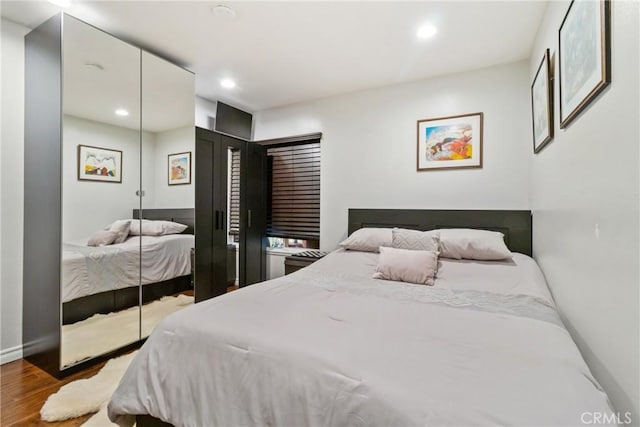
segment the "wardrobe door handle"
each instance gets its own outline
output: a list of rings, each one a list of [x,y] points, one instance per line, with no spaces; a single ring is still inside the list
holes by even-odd
[[[220,228],[219,222],[220,220],[220,212],[221,211],[217,210],[215,212],[215,230],[219,230]]]
[[[252,212],[249,208],[248,213],[248,219],[247,224],[248,228],[251,228],[252,224]]]

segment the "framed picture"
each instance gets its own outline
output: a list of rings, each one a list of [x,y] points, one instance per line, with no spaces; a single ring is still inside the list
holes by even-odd
[[[118,183],[122,183],[122,151],[104,148],[82,145],[78,145],[78,180]]]
[[[553,95],[552,70],[549,49],[546,49],[545,53],[536,73],[531,87],[533,132],[533,140],[534,152],[537,153],[547,144],[553,139],[554,124],[553,123]]]
[[[573,1],[570,5],[559,31],[560,128],[564,128],[584,110],[611,81],[610,0],[590,1]]]
[[[177,153],[168,155],[168,185],[183,185],[191,183],[191,152],[184,152],[182,153]]]
[[[482,168],[482,139],[483,113],[468,114],[430,119],[421,120],[417,121],[417,171],[423,171],[441,169],[466,168]]]

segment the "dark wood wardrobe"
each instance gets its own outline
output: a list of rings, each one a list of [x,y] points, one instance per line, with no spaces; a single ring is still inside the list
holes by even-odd
[[[229,270],[235,264],[228,258],[236,255],[234,251],[229,249],[229,200],[231,196],[229,182],[230,159],[229,152],[234,150],[240,159],[239,170],[239,222],[236,240],[239,247],[238,266],[238,283],[240,287],[263,281],[266,277],[266,256],[267,190],[268,186],[266,149],[261,145],[221,133],[197,127],[196,131],[195,204],[195,226],[196,230],[195,269],[196,302],[223,294],[227,291]]]

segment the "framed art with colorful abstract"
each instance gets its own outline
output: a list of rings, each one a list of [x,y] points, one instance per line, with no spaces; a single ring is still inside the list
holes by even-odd
[[[546,49],[533,81],[531,88],[532,106],[533,144],[535,153],[537,153],[547,144],[553,139],[554,126],[553,119],[553,87],[552,72],[549,49]]]
[[[122,183],[122,151],[104,148],[82,145],[78,145],[78,180],[118,183]]]
[[[560,128],[564,128],[584,110],[611,81],[611,69],[610,0],[601,0],[599,1],[572,1],[559,30],[559,56]]]
[[[482,168],[482,150],[483,112],[421,120],[417,121],[417,170],[422,171],[442,169],[475,168]]]
[[[191,183],[191,152],[184,152],[182,153],[177,153],[168,155],[168,185],[183,185]]]

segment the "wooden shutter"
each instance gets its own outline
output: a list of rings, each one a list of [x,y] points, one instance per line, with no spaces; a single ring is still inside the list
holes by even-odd
[[[320,232],[320,143],[306,143],[297,145],[281,146],[273,146],[267,149],[267,155],[270,161],[270,207],[267,228],[268,235],[274,237],[292,238],[310,240],[319,240]]]
[[[230,218],[229,227],[229,235],[233,236],[234,243],[239,241],[240,213],[240,150],[235,149],[231,153],[231,183],[230,187],[231,191],[230,198],[230,209],[229,214]]]

